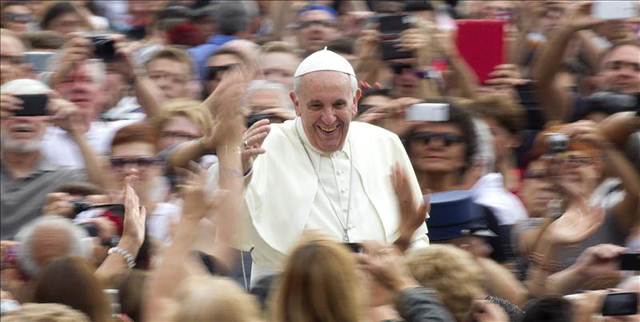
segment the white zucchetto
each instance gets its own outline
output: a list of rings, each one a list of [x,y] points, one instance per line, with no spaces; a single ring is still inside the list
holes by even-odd
[[[335,71],[344,73],[355,76],[354,70],[350,63],[344,58],[338,54],[329,50],[325,49],[317,51],[309,56],[300,63],[293,77],[296,78],[306,74],[318,71]]]

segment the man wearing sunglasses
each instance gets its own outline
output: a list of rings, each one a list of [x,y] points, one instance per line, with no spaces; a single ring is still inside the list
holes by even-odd
[[[28,31],[29,25],[32,21],[32,17],[31,10],[27,7],[23,1],[3,1],[2,6],[1,13],[2,28],[5,28],[19,34],[22,34]]]

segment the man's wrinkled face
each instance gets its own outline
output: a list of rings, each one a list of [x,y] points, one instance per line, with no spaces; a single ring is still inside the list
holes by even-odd
[[[435,173],[456,173],[465,166],[465,159],[466,145],[462,140],[462,131],[456,124],[447,123],[425,122],[416,129],[409,140],[409,153],[412,163],[417,171],[421,171]]]
[[[301,76],[298,97],[293,91],[290,95],[295,107],[296,113],[301,119],[305,133],[310,142],[315,148],[324,153],[334,153],[343,147],[352,117],[357,114],[357,103],[361,93],[359,88],[353,96],[351,88],[349,75],[334,71],[318,71]]]
[[[2,150],[23,153],[31,152],[39,150],[40,146],[40,141],[44,133],[46,126],[43,116],[36,116],[34,117],[10,117],[3,120],[0,135]]]
[[[274,52],[272,53],[265,53],[260,56],[259,61],[259,66],[266,80],[279,83],[283,85],[289,91],[293,90],[293,84],[295,71],[301,60],[296,56],[289,53],[281,52]]]
[[[601,69],[599,74],[601,81],[601,87],[606,90],[610,90],[625,93],[631,93],[640,92],[640,47],[631,45],[624,45],[615,49],[604,57],[601,63]]]
[[[99,83],[91,72],[91,68],[87,62],[83,62],[78,65],[64,78],[60,82],[55,89],[61,94],[62,98],[75,104],[86,119],[93,121],[102,107],[104,102],[104,84]]]
[[[168,99],[185,98],[187,97],[188,89],[188,85],[190,78],[190,66],[176,60],[161,58],[153,60],[147,64],[147,72],[148,76],[155,84],[159,88],[161,93]]]
[[[328,12],[321,10],[311,10],[300,15],[297,20],[298,24],[298,27],[296,31],[296,37],[298,42],[299,48],[308,53],[312,53],[321,49],[329,42],[339,37],[339,31],[337,27],[337,20]]]
[[[26,74],[26,66],[24,63],[24,58],[23,53],[25,50],[24,46],[15,38],[8,36],[4,36],[0,38],[0,85],[15,79],[23,78]]]

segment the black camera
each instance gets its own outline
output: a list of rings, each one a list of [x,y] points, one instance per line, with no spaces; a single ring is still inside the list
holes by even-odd
[[[614,92],[598,92],[591,95],[586,101],[588,113],[603,113],[610,115],[620,112],[631,111],[636,111],[640,110],[640,93],[626,94]]]
[[[90,36],[89,39],[92,44],[95,56],[101,59],[106,62],[114,61],[116,55],[115,50],[115,41],[107,36],[101,35],[97,35],[95,36]]]
[[[551,133],[547,135],[546,142],[547,148],[550,154],[556,154],[566,152],[568,149],[569,142],[569,138],[566,134],[560,133]]]
[[[412,16],[403,14],[380,14],[377,18],[379,25],[379,29],[381,36],[381,43],[380,43],[382,55],[382,60],[386,61],[388,60],[410,58],[413,56],[413,52],[403,51],[399,50],[396,46],[399,42],[399,38],[401,33],[406,30],[412,28],[415,20]]]

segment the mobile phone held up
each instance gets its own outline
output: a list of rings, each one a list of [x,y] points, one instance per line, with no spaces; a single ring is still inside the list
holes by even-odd
[[[638,293],[634,292],[622,292],[618,293],[610,293],[606,295],[603,306],[602,311],[602,316],[620,316],[633,315],[637,314],[638,310]]]
[[[381,45],[382,58],[384,61],[397,59],[412,58],[413,52],[401,51],[395,46],[399,43],[400,34],[405,30],[412,28],[413,24],[414,18],[408,15],[400,14],[382,14],[377,17],[379,25],[379,31],[381,36],[381,40],[380,47]]]
[[[344,243],[345,246],[348,247],[351,252],[356,253],[363,253],[364,251],[364,249],[361,243]]]
[[[608,20],[616,20],[627,19],[637,17],[640,13],[640,4],[638,1],[628,0],[600,0],[598,1],[594,1],[592,8],[592,16],[599,19]]]
[[[24,94],[15,96],[19,99],[23,101],[22,109],[16,111],[14,116],[40,116],[47,115],[46,109],[49,97],[45,94]]]
[[[640,271],[640,252],[627,252],[629,253],[624,253],[620,255],[619,260],[620,258],[620,270],[636,271]]]
[[[445,122],[449,120],[449,105],[445,103],[422,103],[418,104],[414,104],[407,109],[405,114],[407,120],[411,121],[434,122]]]
[[[493,71],[495,67],[501,64],[505,61],[504,52],[504,27],[505,21],[499,20],[457,20],[458,33],[456,40],[457,47],[461,55],[473,70],[482,84],[489,79],[489,74]]]

